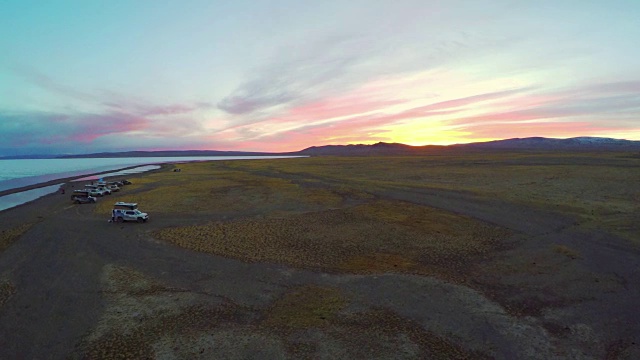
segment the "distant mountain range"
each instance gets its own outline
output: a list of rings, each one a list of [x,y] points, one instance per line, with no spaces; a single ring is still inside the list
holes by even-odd
[[[566,139],[559,139],[539,137],[532,137],[528,138],[520,138],[443,146],[432,145],[420,146],[410,146],[405,144],[380,142],[372,145],[331,145],[307,148],[297,153],[304,155],[316,156],[321,155],[412,155],[451,151],[513,150],[534,151],[633,151],[640,150],[640,141],[635,141],[595,137],[578,137]]]
[[[202,150],[170,151],[143,151],[109,152],[75,155],[48,156],[44,155],[0,157],[0,159],[55,158],[107,158],[130,157],[186,157],[209,156],[275,156],[279,155],[324,156],[364,156],[387,155],[411,155],[430,154],[445,151],[463,152],[468,151],[498,151],[502,150],[521,151],[640,151],[640,141],[635,141],[596,137],[578,137],[566,139],[561,139],[538,137],[530,137],[528,138],[520,138],[443,146],[435,145],[413,146],[397,143],[389,143],[381,142],[370,145],[331,145],[310,147],[300,151],[281,153]]]
[[[455,145],[454,146],[477,148],[504,149],[547,149],[551,150],[564,149],[607,150],[617,150],[640,149],[640,141],[623,140],[619,139],[596,137],[577,137],[565,139],[559,139],[539,137],[530,137],[528,138],[518,138],[469,144]]]

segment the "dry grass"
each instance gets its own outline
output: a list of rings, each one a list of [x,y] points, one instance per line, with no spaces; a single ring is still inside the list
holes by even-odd
[[[9,280],[5,279],[0,279],[0,308],[16,293],[16,289],[15,287]]]
[[[353,346],[366,351],[353,351],[348,354],[347,358],[364,358],[423,359],[472,359],[477,360],[488,359],[492,357],[480,352],[469,351],[445,338],[424,329],[421,325],[387,310],[381,309],[375,309],[369,311],[342,316],[334,322],[334,328],[333,332],[339,334],[350,341]]]
[[[214,315],[216,308],[205,314],[192,304],[198,300],[198,295],[183,290],[170,287],[133,269],[109,264],[105,266],[101,280],[106,300],[106,308],[96,327],[78,345],[78,358],[95,359],[142,359],[155,358],[153,346],[163,336],[168,334],[172,335],[207,324],[207,328],[215,326]]]
[[[143,177],[131,179],[133,185],[125,186],[123,190],[103,199],[96,206],[96,213],[108,214],[116,201],[137,202],[142,210],[157,213],[177,212],[188,213],[203,212],[226,213],[246,213],[247,211],[257,213],[271,213],[276,212],[280,214],[292,213],[338,206],[347,190],[341,189],[334,191],[321,188],[304,188],[286,179],[270,176],[263,176],[240,171],[219,169],[221,163],[194,163],[181,165],[182,171],[178,173],[170,172],[161,172],[148,175],[149,179]]]
[[[248,171],[269,171],[275,173],[303,176],[327,183],[338,183],[351,188],[369,191],[403,189],[421,190],[438,189],[469,192],[481,197],[494,198],[547,210],[566,213],[580,218],[581,225],[588,230],[605,229],[640,244],[640,225],[636,220],[640,215],[640,159],[620,153],[489,153],[378,158],[372,157],[345,158],[331,157],[296,159],[278,162],[239,162],[228,165],[234,169]]]
[[[481,353],[467,351],[450,341],[427,331],[421,326],[388,310],[376,309],[353,313],[345,310],[350,301],[338,290],[334,288],[314,286],[305,286],[292,289],[284,294],[263,312],[263,320],[260,325],[266,332],[279,334],[290,341],[288,348],[293,358],[316,358],[320,354],[335,358],[383,358],[406,359],[424,358],[437,359],[484,359],[489,357]]]
[[[352,301],[336,288],[313,285],[294,287],[274,299],[270,305],[263,308],[250,308],[229,302],[211,303],[210,297],[189,292],[176,292],[160,282],[130,268],[107,264],[102,277],[103,290],[106,296],[105,311],[96,328],[79,343],[73,358],[93,359],[176,358],[202,359],[219,358],[242,358],[244,354],[260,354],[269,358],[386,358],[409,359],[426,357],[436,359],[484,359],[484,354],[466,351],[459,345],[441,336],[426,331],[419,325],[388,310],[380,309],[369,309],[358,312],[350,312],[345,309]]]
[[[153,234],[158,238],[194,250],[251,261],[278,262],[300,267],[320,268],[326,270],[366,273],[391,271],[430,274],[451,274],[463,269],[470,258],[488,252],[508,234],[505,230],[480,223],[470,218],[404,202],[392,201],[378,201],[349,208],[301,214],[282,218],[241,220],[232,222],[215,222],[204,225],[166,228]]]
[[[564,255],[572,260],[582,258],[580,254],[576,251],[564,245],[560,245],[556,244],[552,248],[554,252]]]
[[[17,240],[33,226],[33,223],[27,223],[8,229],[0,231],[0,253],[7,249]]]
[[[280,298],[274,302],[272,306],[268,309],[263,325],[268,327],[283,328],[288,330],[301,329],[305,329],[315,327],[324,327],[330,324],[331,321],[336,319],[340,310],[346,306],[347,302],[344,296],[337,289],[314,286],[305,286],[286,293]]]
[[[579,216],[581,226],[588,229],[600,228],[619,234],[639,243],[637,218],[640,195],[638,159],[612,154],[489,154],[370,158],[334,158],[330,157],[248,161],[229,161],[183,164],[179,173],[164,171],[132,179],[137,188],[129,187],[96,205],[97,212],[108,213],[114,201],[138,201],[142,210],[153,213],[208,214],[218,219],[228,215],[238,221],[168,229],[157,232],[157,237],[194,250],[253,261],[272,261],[298,266],[359,273],[394,271],[426,274],[453,273],[472,258],[488,253],[505,235],[503,231],[470,219],[442,211],[406,203],[376,200],[372,194],[390,190],[410,190],[444,189],[470,192],[476,195]]]

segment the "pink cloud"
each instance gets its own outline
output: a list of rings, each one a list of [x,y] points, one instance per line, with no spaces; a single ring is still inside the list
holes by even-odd
[[[471,128],[462,128],[458,130],[469,130],[469,139],[500,139],[520,137],[535,137],[539,136],[548,137],[563,137],[586,136],[597,136],[604,133],[613,132],[619,130],[613,127],[606,127],[598,126],[588,122],[545,122],[525,123],[520,122],[516,123],[485,124],[480,126],[475,126]]]
[[[273,119],[272,121],[294,121],[298,120],[311,121],[323,120],[340,117],[348,116],[352,116],[368,112],[381,110],[393,105],[404,103],[407,100],[382,100],[353,97],[336,98],[326,99],[290,109],[289,113],[282,117]]]
[[[480,103],[487,101],[511,97],[512,96],[521,93],[527,89],[517,89],[515,90],[511,90],[492,92],[461,98],[439,102],[431,104],[415,109],[417,111],[427,111],[457,108]]]
[[[72,146],[77,143],[84,144],[90,143],[99,138],[106,135],[123,133],[134,130],[145,129],[149,124],[147,119],[126,114],[113,113],[109,114],[81,114],[67,115],[40,113],[28,114],[0,115],[0,120],[6,118],[9,123],[20,124],[20,129],[0,127],[0,139],[15,146],[35,146],[39,145],[56,146]]]
[[[149,125],[149,120],[145,118],[119,113],[113,113],[102,115],[89,115],[73,117],[69,117],[63,120],[59,120],[58,123],[63,123],[68,129],[68,139],[72,141],[76,141],[84,143],[88,143],[102,136],[110,134],[124,133],[135,130],[139,130],[145,128]]]
[[[142,116],[166,116],[187,114],[199,110],[213,108],[212,104],[200,102],[199,103],[183,104],[158,105],[150,104],[142,100],[133,98],[126,98],[117,94],[111,94],[109,95],[115,99],[108,101],[102,102],[103,105],[117,112],[133,113]]]

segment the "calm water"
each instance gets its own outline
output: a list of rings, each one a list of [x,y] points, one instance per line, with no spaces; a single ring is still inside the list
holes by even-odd
[[[105,173],[100,176],[109,176],[130,174],[154,169],[158,166],[144,166],[149,164],[178,163],[193,161],[232,160],[292,158],[296,156],[213,156],[209,157],[155,157],[133,158],[103,158],[69,159],[22,159],[0,160],[0,191],[13,189],[59,179],[97,173]],[[49,193],[56,191],[60,185],[55,185],[0,197],[0,211],[34,200]],[[141,166],[134,169],[121,171],[116,170],[137,165]],[[88,177],[85,179],[94,179],[98,177]]]

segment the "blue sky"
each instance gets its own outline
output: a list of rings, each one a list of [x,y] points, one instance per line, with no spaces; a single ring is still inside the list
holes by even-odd
[[[400,142],[414,145],[459,143],[516,137],[539,136],[557,137],[602,136],[640,140],[640,46],[639,1],[399,1],[94,1],[0,1],[0,155],[167,149],[202,149],[262,151],[294,151],[313,145],[388,142]]]

